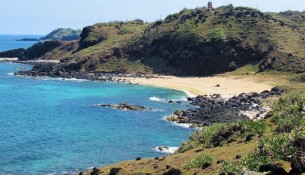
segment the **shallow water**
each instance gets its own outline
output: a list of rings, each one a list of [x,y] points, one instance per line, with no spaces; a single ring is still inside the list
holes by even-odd
[[[108,82],[74,81],[61,81],[57,79],[45,79],[23,78],[14,76],[10,73],[16,71],[22,65],[6,63],[0,63],[0,70],[0,174],[44,174],[82,171],[89,167],[104,165],[138,157],[152,157],[165,155],[156,151],[155,146],[179,146],[182,140],[187,139],[192,130],[174,125],[164,120],[164,116],[170,115],[176,109],[186,109],[187,101],[180,104],[168,104],[165,100],[153,101],[157,98],[162,99],[180,99],[186,96],[183,92],[146,86],[139,86]],[[116,104],[121,102],[142,105],[158,110],[153,112],[149,111],[134,112],[130,111],[122,111],[94,106],[94,104],[107,103]]]

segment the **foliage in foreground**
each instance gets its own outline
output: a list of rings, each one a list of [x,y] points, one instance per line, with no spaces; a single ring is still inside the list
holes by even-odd
[[[305,140],[305,121],[304,123],[305,101],[304,94],[294,94],[287,97],[281,99],[274,105],[273,110],[273,114],[270,120],[275,124],[275,129],[272,133],[268,133],[261,137],[256,151],[248,154],[243,155],[241,161],[229,162],[223,163],[222,167],[221,174],[241,174],[244,170],[259,172],[261,166],[269,163],[273,163],[279,161],[287,161],[291,162],[290,156],[295,154],[298,151],[305,152],[304,148],[301,143],[298,142],[301,140]],[[296,171],[304,171],[300,169]],[[303,165],[299,165],[302,167]]]
[[[202,146],[204,148],[208,148],[220,146],[224,144],[235,140],[244,138],[247,136],[253,136],[258,134],[262,134],[268,131],[269,127],[265,121],[254,121],[248,120],[250,121],[241,121],[236,123],[226,124],[227,123],[214,124],[210,126],[208,126],[198,131],[197,131],[191,135],[189,141],[183,142],[178,151],[179,152],[184,152],[198,146]]]
[[[211,155],[200,155],[198,156],[194,159],[187,163],[184,167],[184,169],[188,169],[186,170],[193,168],[200,168],[207,167],[211,165],[213,161],[213,157],[212,159]]]

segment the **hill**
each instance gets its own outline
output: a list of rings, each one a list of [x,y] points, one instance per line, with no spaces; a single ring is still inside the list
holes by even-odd
[[[139,20],[127,22],[119,22],[101,23],[85,27],[80,35],[80,41],[63,42],[57,47],[44,50],[48,51],[40,55],[39,59],[54,59],[61,60],[60,64],[52,68],[52,73],[60,71],[75,72],[130,73],[158,73],[176,75],[207,75],[231,71],[246,64],[254,62],[259,62],[258,66],[260,71],[273,70],[288,72],[301,73],[305,72],[305,49],[304,12],[263,13],[254,9],[242,7],[235,8],[230,5],[211,10],[205,8],[185,9],[178,13],[170,15],[163,21],[159,21],[149,24]],[[22,56],[22,60],[33,59],[38,59],[30,56]],[[45,71],[39,68],[35,71]]]
[[[44,37],[40,38],[40,40],[61,40],[65,41],[78,40],[80,39],[80,36],[81,30],[75,30],[68,28],[58,28],[51,32],[47,35]]]

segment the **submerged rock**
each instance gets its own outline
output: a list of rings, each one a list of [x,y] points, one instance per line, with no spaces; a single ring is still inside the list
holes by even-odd
[[[144,106],[136,105],[130,105],[123,103],[121,103],[117,105],[115,104],[99,104],[96,106],[105,107],[109,107],[115,109],[126,111],[142,111],[146,110],[150,111],[154,109],[152,109]]]

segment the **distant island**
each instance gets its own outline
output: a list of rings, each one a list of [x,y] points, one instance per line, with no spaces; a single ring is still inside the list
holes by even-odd
[[[25,38],[16,40],[17,41],[39,41],[39,39],[33,38]]]
[[[68,28],[60,28],[53,30],[53,31],[44,37],[40,38],[40,40],[57,40],[66,41],[79,40],[80,38],[81,30],[76,30]]]
[[[76,30],[68,28],[59,28],[54,30],[45,36],[38,39],[36,38],[26,38],[15,40],[18,41],[51,41],[49,40],[56,41],[68,41],[79,40],[80,38],[81,30]]]

